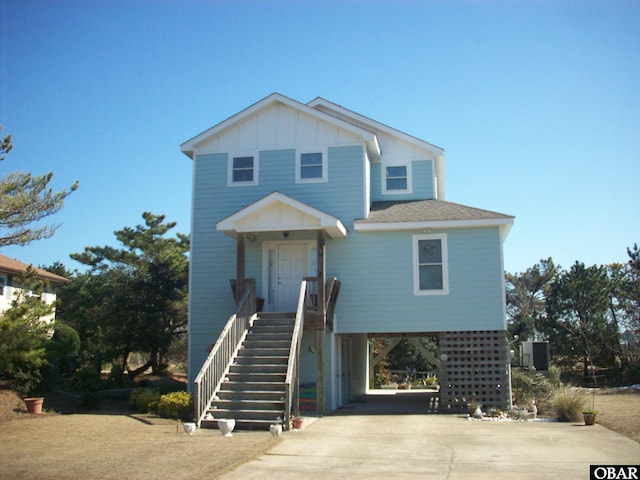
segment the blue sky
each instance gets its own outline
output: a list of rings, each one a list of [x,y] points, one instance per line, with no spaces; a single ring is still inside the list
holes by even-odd
[[[447,200],[517,216],[504,248],[506,271],[518,272],[549,256],[567,269],[576,259],[593,265],[627,260],[626,249],[640,238],[640,1],[308,1],[304,2],[230,1],[59,1],[0,0],[0,122],[13,137],[14,149],[0,165],[2,175],[17,169],[38,173],[54,172],[54,188],[63,188],[80,179],[80,187],[51,221],[62,224],[55,237],[26,246],[1,249],[3,254],[40,266],[60,261],[71,268],[79,267],[68,256],[89,246],[115,244],[113,231],[142,223],[142,211],[151,211],[178,222],[177,231],[190,231],[191,161],[178,151],[181,143],[275,91],[305,103],[319,96],[446,149]]]

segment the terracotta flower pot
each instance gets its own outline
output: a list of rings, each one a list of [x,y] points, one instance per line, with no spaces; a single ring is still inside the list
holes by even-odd
[[[38,415],[42,414],[42,409],[44,398],[42,397],[27,397],[23,399],[26,405],[28,414],[29,413]]]
[[[596,422],[596,413],[594,412],[583,412],[583,414],[585,425],[594,425]]]
[[[303,419],[301,418],[294,418],[292,419],[293,427],[294,429],[298,430],[302,428],[303,424]]]

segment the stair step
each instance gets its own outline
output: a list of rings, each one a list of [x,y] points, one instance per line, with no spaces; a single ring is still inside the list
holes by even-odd
[[[215,419],[257,420],[274,423],[281,422],[284,417],[284,410],[232,410],[218,409],[216,410],[209,410],[206,412],[211,414]]]
[[[242,347],[249,350],[252,350],[256,348],[260,349],[269,348],[276,348],[289,349],[291,344],[291,339],[275,339],[255,338],[251,338],[247,337],[247,339],[243,343]]]
[[[209,409],[214,416],[216,411],[236,410],[243,411],[247,410],[270,411],[277,411],[281,412],[284,411],[284,402],[279,400],[275,401],[276,400],[226,400],[220,399],[222,400],[214,400]]]
[[[229,372],[227,375],[229,382],[244,383],[254,382],[261,383],[267,382],[268,383],[277,382],[281,383],[285,381],[286,373],[278,373],[268,372],[264,373],[255,371],[248,373],[243,373]]]
[[[240,392],[238,391],[255,392],[257,391],[262,392],[284,392],[286,388],[284,382],[238,382],[224,381],[221,386],[220,391],[231,391]]]
[[[260,374],[267,373],[286,374],[287,368],[286,363],[276,364],[270,364],[266,363],[262,364],[250,363],[252,364],[233,364],[230,366],[229,373],[236,374],[245,374],[258,373]]]
[[[219,391],[217,396],[219,400],[236,400],[259,401],[283,402],[285,397],[285,391],[239,391],[227,390],[225,391]]]
[[[274,424],[281,424],[282,422],[266,420],[244,419],[236,419],[236,423],[235,430],[269,430],[270,426]],[[216,420],[208,420],[204,419],[201,424],[201,428],[217,429],[218,428]]]
[[[250,336],[258,334],[261,335],[269,335],[287,337],[291,337],[293,332],[293,325],[271,326],[257,324],[249,328],[248,335]]]
[[[255,347],[253,348],[242,348],[238,353],[237,358],[244,357],[266,356],[277,357],[288,357],[290,352],[290,348],[267,348]]]
[[[276,356],[254,355],[249,355],[245,356],[237,356],[234,361],[234,365],[244,366],[251,365],[282,365],[286,366],[288,362],[288,356]]]

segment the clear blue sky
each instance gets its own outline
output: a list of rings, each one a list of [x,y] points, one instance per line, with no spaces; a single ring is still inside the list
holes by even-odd
[[[79,267],[68,256],[89,246],[114,244],[114,230],[142,223],[142,211],[152,211],[178,222],[177,231],[188,233],[190,219],[191,161],[178,150],[184,141],[275,91],[306,103],[317,95],[446,149],[447,200],[517,216],[505,246],[505,270],[516,273],[549,256],[567,269],[576,259],[593,265],[627,260],[626,249],[640,238],[640,1],[300,1],[296,2],[238,1],[59,1],[0,0],[0,122],[13,137],[14,149],[0,166],[2,174],[19,169],[37,173],[55,172],[54,187],[60,189],[80,179],[80,187],[51,221],[62,225],[55,237],[23,247],[3,248],[2,253],[39,266],[59,261],[72,268]]]

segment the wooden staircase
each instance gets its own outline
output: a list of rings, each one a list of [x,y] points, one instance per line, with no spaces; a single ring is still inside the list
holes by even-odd
[[[232,360],[227,373],[216,395],[209,405],[201,424],[202,428],[217,428],[217,419],[236,419],[236,429],[268,429],[271,424],[281,424],[285,423],[286,393],[286,378],[295,320],[295,313],[259,313],[253,323],[236,355]]]

